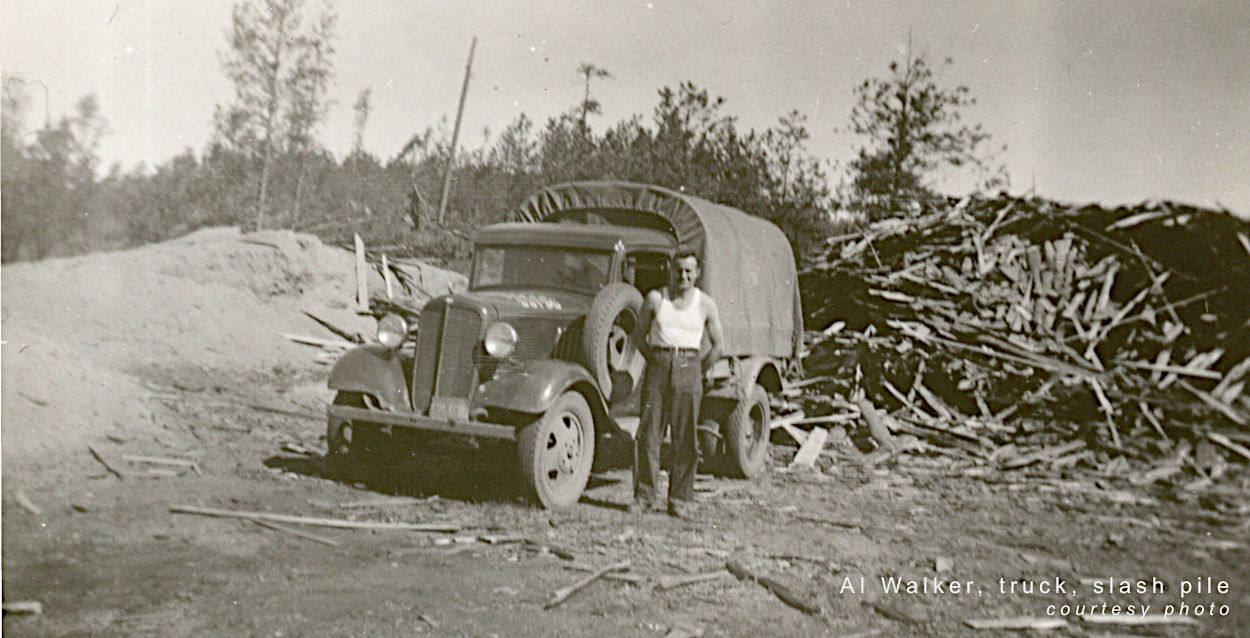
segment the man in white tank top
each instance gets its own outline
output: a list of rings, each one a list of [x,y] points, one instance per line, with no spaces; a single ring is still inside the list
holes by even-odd
[[[659,478],[661,451],[666,426],[671,429],[672,462],[669,475],[668,513],[677,517],[686,517],[693,502],[697,460],[696,429],[706,372],[721,358],[722,331],[717,306],[711,297],[695,286],[701,273],[697,254],[683,252],[673,261],[670,286],[650,291],[645,300],[632,340],[647,360],[642,393],[642,408],[634,454],[634,500],[631,513],[652,509],[656,503],[655,486]],[[700,351],[705,333],[711,346],[705,354]]]

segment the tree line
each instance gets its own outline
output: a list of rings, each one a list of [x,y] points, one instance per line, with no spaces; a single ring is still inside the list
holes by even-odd
[[[109,127],[93,96],[83,97],[71,114],[31,127],[31,88],[18,78],[4,78],[2,174],[3,260],[9,262],[127,247],[174,237],[204,226],[237,225],[247,228],[281,228],[313,233],[330,242],[345,242],[357,232],[372,246],[397,254],[452,259],[465,256],[473,227],[504,220],[526,196],[546,185],[570,180],[613,179],[650,183],[688,192],[772,220],[787,234],[798,254],[820,243],[835,227],[835,211],[849,211],[862,220],[914,213],[938,195],[932,183],[937,168],[972,167],[987,175],[981,188],[1005,186],[1005,175],[984,151],[989,135],[960,121],[960,111],[972,103],[966,87],[942,88],[926,57],[908,54],[904,63],[891,62],[889,74],[858,86],[850,128],[866,140],[842,174],[810,153],[807,117],[793,110],[762,131],[745,129],[727,111],[725,100],[691,83],[661,88],[649,118],[638,114],[595,132],[587,119],[601,111],[590,81],[612,79],[609,70],[584,62],[575,71],[585,85],[581,101],[541,124],[522,113],[475,149],[457,149],[446,218],[439,222],[436,212],[451,136],[444,121],[413,134],[393,157],[382,159],[361,148],[370,114],[371,89],[363,89],[353,104],[354,144],[347,156],[336,157],[317,141],[317,129],[329,110],[328,88],[332,79],[336,16],[331,5],[310,6],[303,0],[243,0],[235,4],[221,66],[235,89],[232,101],[215,107],[212,140],[201,150],[190,149],[148,170],[100,169],[99,144]]]

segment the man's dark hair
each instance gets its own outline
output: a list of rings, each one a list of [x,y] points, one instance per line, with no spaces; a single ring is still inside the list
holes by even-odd
[[[696,261],[696,265],[701,268],[701,260],[696,252],[692,250],[683,250],[677,254],[672,262],[674,266],[680,261],[687,258],[692,258]]]

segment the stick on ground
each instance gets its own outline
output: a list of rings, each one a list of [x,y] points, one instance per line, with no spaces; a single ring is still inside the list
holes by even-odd
[[[281,525],[261,520],[252,519],[252,522],[257,525],[269,529],[279,531],[309,540],[334,547],[338,547],[342,544],[338,541],[321,536],[305,532]]]
[[[660,577],[656,585],[657,589],[666,590],[693,584],[725,578],[732,577],[732,574],[727,570],[721,569],[719,570],[690,574],[685,574],[666,576]]]
[[[728,571],[741,580],[750,580],[759,584],[790,606],[809,614],[822,614],[822,606],[815,601],[794,591],[777,581],[767,576],[753,572],[741,564],[730,561],[725,564]]]
[[[414,523],[359,521],[257,512],[224,510],[185,505],[174,505],[169,508],[172,513],[203,515],[215,517],[236,518],[281,523],[299,524],[348,529],[362,529],[395,530],[452,533],[459,531],[461,526],[455,524],[433,523]]]
[[[92,446],[88,445],[87,448],[93,457],[111,473],[115,475],[120,480],[124,480],[125,476],[105,460]]]
[[[544,609],[550,609],[563,603],[574,594],[591,583],[610,572],[624,571],[630,567],[630,560],[623,560],[604,567],[586,577],[567,587],[555,590],[550,600],[544,607]]]

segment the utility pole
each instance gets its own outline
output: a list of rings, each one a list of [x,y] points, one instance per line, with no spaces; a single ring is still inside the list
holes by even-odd
[[[438,213],[438,221],[440,225],[444,220],[445,212],[450,190],[454,160],[466,97],[470,79],[473,59],[476,43],[476,35],[472,40],[464,77],[450,148],[449,149]]]

